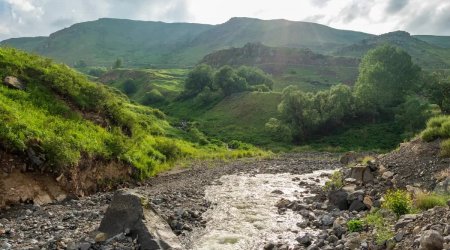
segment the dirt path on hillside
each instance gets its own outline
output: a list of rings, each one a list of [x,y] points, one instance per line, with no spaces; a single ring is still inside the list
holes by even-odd
[[[209,185],[221,185],[218,180],[221,176],[235,174],[273,174],[282,173],[303,174],[318,170],[339,168],[338,155],[326,153],[301,153],[278,156],[271,159],[248,159],[225,162],[198,162],[185,169],[181,169],[149,179],[133,190],[149,198],[152,205],[169,224],[185,245],[189,244],[190,233],[197,228],[202,228],[206,223],[201,216],[211,205],[205,198],[205,187]],[[13,208],[0,214],[0,247],[10,247],[14,249],[31,249],[35,248],[60,249],[74,249],[81,246],[90,246],[90,249],[96,249],[95,236],[90,234],[98,227],[114,192],[100,193],[85,198],[68,200],[59,203],[40,206],[32,205],[25,205]],[[124,243],[115,247],[124,248],[131,247],[132,243]],[[83,245],[78,245],[84,241]]]

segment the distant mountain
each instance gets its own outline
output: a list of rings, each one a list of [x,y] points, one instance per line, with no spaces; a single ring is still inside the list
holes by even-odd
[[[374,36],[366,33],[334,29],[323,25],[306,22],[296,22],[284,20],[262,20],[250,18],[232,18],[228,22],[217,25],[192,24],[188,23],[168,23],[104,18],[94,21],[80,23],[51,34],[49,37],[7,39],[0,44],[7,45],[38,53],[72,65],[81,60],[85,61],[89,65],[99,65],[110,66],[118,58],[122,58],[126,66],[146,66],[167,67],[190,66],[195,64],[206,55],[216,50],[233,47],[240,47],[249,42],[258,42],[277,47],[309,48],[317,52],[330,52],[337,48],[350,45],[356,42]]]
[[[341,56],[361,57],[369,50],[377,46],[384,44],[389,44],[397,46],[403,49],[412,56],[413,59],[416,63],[425,68],[439,68],[446,69],[450,68],[450,49],[433,45],[437,43],[445,44],[446,39],[443,37],[432,39],[427,36],[412,36],[408,33],[403,31],[396,31],[365,39],[352,45],[340,49],[333,54]],[[431,44],[424,41],[425,40],[432,41]]]

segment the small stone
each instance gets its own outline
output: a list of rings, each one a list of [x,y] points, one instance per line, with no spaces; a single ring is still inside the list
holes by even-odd
[[[331,216],[327,214],[325,215],[320,218],[320,223],[321,221],[322,225],[327,226],[331,226],[333,224],[334,220],[335,219]]]
[[[107,235],[104,233],[98,233],[95,237],[95,241],[98,242],[103,242],[107,240]]]
[[[421,237],[420,240],[420,249],[423,250],[439,250],[443,249],[444,241],[442,235],[438,232],[434,230],[428,230],[423,232]]]
[[[264,247],[264,250],[272,250],[276,247],[274,243],[272,242],[267,243]]]
[[[387,171],[383,173],[382,178],[386,180],[391,179],[394,175],[394,173],[390,171]]]
[[[403,238],[405,233],[402,231],[401,231],[397,233],[394,238],[396,242],[400,242]]]
[[[279,190],[275,190],[270,193],[277,194],[281,194],[279,195],[284,194],[283,191]]]
[[[371,209],[373,207],[373,203],[371,197],[369,196],[365,196],[363,200],[363,203],[368,207],[366,208]]]

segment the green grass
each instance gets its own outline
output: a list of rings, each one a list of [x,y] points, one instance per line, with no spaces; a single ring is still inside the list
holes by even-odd
[[[394,236],[394,233],[392,229],[392,224],[394,224],[387,219],[388,218],[383,217],[382,211],[378,209],[378,211],[371,213],[367,214],[365,218],[363,220],[367,225],[372,227],[376,229],[375,240],[378,245],[382,244],[386,241],[390,239]]]
[[[25,91],[0,86],[0,144],[8,150],[23,153],[30,148],[45,156],[45,166],[57,172],[64,172],[76,166],[83,157],[110,160],[117,160],[133,166],[139,170],[139,177],[146,177],[170,168],[175,161],[191,158],[197,159],[214,158],[232,158],[267,155],[267,153],[252,146],[231,150],[219,143],[203,145],[188,140],[187,132],[172,127],[162,112],[156,109],[131,103],[126,96],[109,87],[91,82],[82,75],[61,64],[54,64],[51,60],[12,49],[1,48],[0,53],[0,78],[11,75],[19,77],[27,86]]]
[[[436,194],[430,193],[432,194],[423,193],[419,193],[415,198],[414,203],[415,207],[421,210],[427,210],[434,207],[439,206],[446,206],[448,200],[449,200],[450,196],[448,196]]]
[[[450,116],[442,115],[444,116],[439,116],[431,118],[427,123],[426,127],[421,134],[421,138],[426,141],[432,141],[439,138],[443,139],[441,146],[441,156],[450,156]]]
[[[296,149],[299,150],[308,150],[331,151],[337,152],[352,151],[370,151],[385,152],[396,148],[400,142],[404,140],[401,129],[393,122],[382,122],[380,123],[369,124],[357,123],[347,125],[329,135],[316,138],[304,143],[305,144]]]

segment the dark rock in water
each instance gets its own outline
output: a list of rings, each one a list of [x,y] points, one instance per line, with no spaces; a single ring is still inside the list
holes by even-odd
[[[174,235],[169,226],[156,212],[143,202],[145,199],[141,196],[128,190],[119,190],[114,196],[110,205],[107,210],[98,230],[99,231],[106,234],[108,239],[122,233],[127,229],[129,229],[130,234],[133,238],[137,238],[137,242],[141,245],[141,249],[181,249],[181,245],[177,237]]]
[[[349,207],[347,199],[348,197],[348,193],[344,191],[340,190],[336,191],[332,191],[328,193],[328,196],[329,202],[337,207],[341,210],[347,210]]]
[[[270,193],[277,194],[284,194],[283,191],[279,190],[275,190]]]
[[[264,247],[264,250],[272,250],[276,248],[276,245],[272,242],[267,243]]]
[[[6,78],[5,76],[4,82],[3,80],[4,85],[8,86],[9,88],[20,89],[18,90],[23,90],[25,89],[25,85],[17,78],[13,76],[7,76]]]
[[[308,233],[302,236],[297,237],[296,239],[301,245],[306,246],[310,246],[312,243],[312,239],[311,237]]]
[[[366,205],[361,201],[359,200],[354,200],[351,204],[349,208],[349,211],[362,211],[367,209]]]
[[[425,250],[439,250],[443,249],[444,240],[441,234],[438,232],[434,230],[427,230],[422,233],[420,240],[420,248],[418,249]]]

